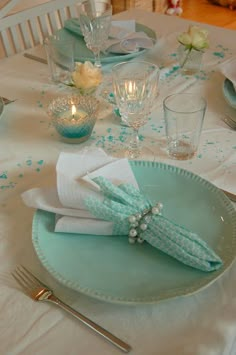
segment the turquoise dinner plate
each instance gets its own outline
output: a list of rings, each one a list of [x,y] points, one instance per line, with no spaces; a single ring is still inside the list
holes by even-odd
[[[37,254],[44,267],[60,282],[68,287],[90,296],[106,301],[126,304],[153,303],[169,298],[191,294],[207,286],[219,277],[233,262],[236,252],[236,212],[230,201],[223,192],[207,181],[192,173],[179,168],[161,163],[154,163],[142,161],[135,161],[130,163],[141,190],[145,193],[154,201],[162,201],[164,205],[163,213],[169,218],[198,233],[215,251],[222,258],[224,265],[220,270],[208,273],[189,267],[181,263],[146,243],[130,245],[126,236],[103,236],[54,233],[54,225],[55,215],[41,210],[36,211],[33,222],[32,241]]]
[[[225,79],[223,85],[223,94],[226,100],[230,106],[236,109],[236,92],[232,82],[228,79]]]
[[[94,56],[92,52],[86,47],[83,37],[67,29],[64,28],[56,32],[61,40],[69,40],[74,39],[75,47],[75,61],[83,62],[88,61],[94,62]],[[137,52],[126,54],[114,54],[109,52],[105,54],[101,52],[101,63],[106,64],[129,60],[136,57],[142,53],[146,50],[144,49]],[[156,39],[156,33],[150,28],[144,25],[136,23],[136,32],[141,31],[145,32],[151,39]]]

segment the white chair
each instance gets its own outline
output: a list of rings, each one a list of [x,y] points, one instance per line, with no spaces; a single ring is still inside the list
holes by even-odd
[[[32,7],[16,13],[10,14],[9,13],[20,0],[8,0],[4,7],[0,11],[0,38],[5,56],[9,56],[18,53],[42,43],[44,38],[52,34],[57,30],[63,27],[63,24],[66,19],[77,16],[77,5],[81,2],[78,0],[55,0]]]

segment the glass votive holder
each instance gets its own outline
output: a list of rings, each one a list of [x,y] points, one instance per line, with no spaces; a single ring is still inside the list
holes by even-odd
[[[52,118],[52,122],[55,128],[60,135],[62,140],[67,143],[81,143],[85,141],[90,137],[94,127],[97,118],[97,114],[99,102],[95,97],[86,95],[87,96],[78,95],[73,96],[59,97],[55,99],[49,104],[48,111],[49,116]]]

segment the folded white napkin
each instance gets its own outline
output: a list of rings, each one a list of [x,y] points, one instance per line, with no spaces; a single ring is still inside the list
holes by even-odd
[[[220,70],[223,75],[232,82],[233,85],[235,90],[236,90],[236,57],[233,57],[228,60],[220,65]]]
[[[106,51],[108,52],[120,54],[125,53],[130,53],[139,51],[141,49],[149,49],[153,47],[154,43],[152,39],[144,32],[135,32],[135,20],[130,20],[128,21],[112,21],[111,30],[110,28],[109,38],[106,44]]]
[[[35,188],[27,191],[22,194],[22,199],[27,206],[55,213],[56,214],[55,225],[55,232],[77,233],[99,235],[112,235],[113,223],[96,219],[86,208],[84,204],[84,199],[89,196],[92,196],[103,201],[103,196],[95,183],[93,183],[92,179],[99,176],[105,177],[117,186],[123,182],[132,184],[138,189],[137,182],[127,159],[115,159],[107,155],[102,149],[93,148],[83,150],[78,153],[61,153],[58,160],[56,168],[57,178],[56,186],[51,188]]]

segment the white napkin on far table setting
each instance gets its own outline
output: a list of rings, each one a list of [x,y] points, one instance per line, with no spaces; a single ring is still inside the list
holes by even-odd
[[[234,87],[235,91],[236,91],[236,57],[233,57],[228,60],[220,65],[219,67],[220,71],[227,79],[231,81]]]
[[[154,43],[152,39],[144,32],[136,32],[135,27],[135,23],[134,19],[129,21],[112,21],[112,24],[109,35],[109,38],[106,44],[106,51],[112,53],[117,53],[117,54],[137,52],[141,49],[149,49],[153,47]]]

